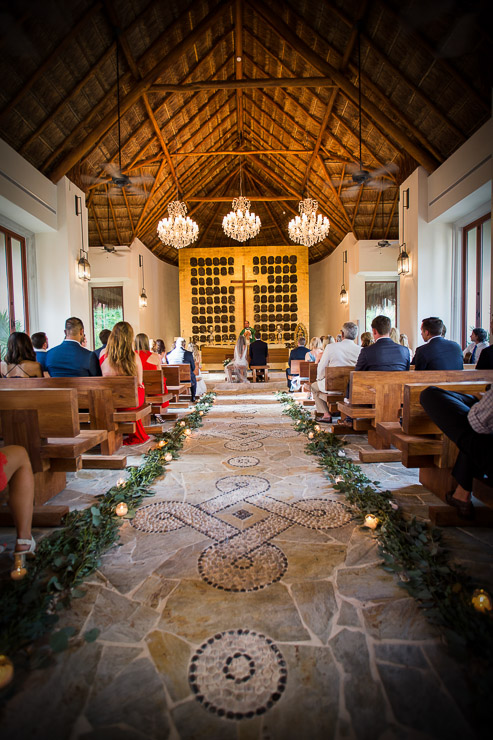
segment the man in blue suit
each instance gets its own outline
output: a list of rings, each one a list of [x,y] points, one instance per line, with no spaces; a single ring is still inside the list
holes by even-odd
[[[355,367],[354,371],[405,371],[410,369],[409,353],[407,348],[395,343],[390,337],[391,321],[387,316],[379,315],[374,318],[371,324],[371,327],[374,340],[374,344],[362,348]]]
[[[82,321],[74,316],[65,321],[65,340],[59,345],[48,351],[46,355],[45,367],[51,377],[66,377],[101,376],[101,371],[99,361],[95,353],[81,346],[81,342],[84,336],[84,327]]]
[[[445,339],[442,335],[443,324],[442,320],[437,317],[430,317],[422,320],[421,331],[422,338],[427,343],[417,348],[412,363],[416,370],[463,370],[463,357],[461,347],[455,342]]]
[[[41,365],[43,371],[47,370],[46,369],[45,364],[46,356],[48,348],[48,340],[47,336],[45,332],[37,332],[31,335],[31,339],[35,353],[36,357],[36,361]]]

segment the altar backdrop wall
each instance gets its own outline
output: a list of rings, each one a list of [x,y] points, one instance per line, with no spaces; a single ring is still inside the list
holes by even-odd
[[[242,266],[245,265],[245,279],[257,281],[246,285],[246,319],[254,326],[260,327],[266,341],[274,343],[277,327],[281,326],[283,343],[292,341],[296,325],[301,322],[308,328],[309,318],[308,248],[301,246],[260,247],[239,245],[228,248],[209,249],[189,248],[179,250],[180,310],[182,336],[188,340],[191,336],[198,345],[208,344],[211,326],[215,344],[234,343],[243,326],[242,286],[238,283],[232,284],[232,280],[242,280]]]

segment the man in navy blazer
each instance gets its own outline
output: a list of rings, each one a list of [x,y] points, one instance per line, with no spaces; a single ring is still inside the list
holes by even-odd
[[[405,371],[410,369],[409,353],[407,348],[395,343],[390,337],[391,321],[387,316],[379,315],[374,318],[371,324],[371,327],[374,340],[374,344],[362,348],[355,367],[354,371]]]
[[[291,350],[289,357],[289,366],[286,370],[286,375],[288,388],[291,392],[291,382],[290,378],[291,370],[291,360],[304,360],[307,352],[308,351],[305,345],[306,341],[304,337],[298,337],[298,346]],[[295,375],[291,375],[291,377],[295,377]]]
[[[176,337],[174,349],[169,352],[166,356],[168,364],[183,364],[187,363],[190,364],[191,400],[193,404],[195,400],[197,384],[195,373],[195,363],[193,353],[184,349],[185,339],[181,337]]]
[[[256,330],[255,339],[250,345],[249,350],[249,361],[250,366],[258,366],[267,365],[268,359],[268,344],[261,340],[261,335],[259,330]],[[264,380],[264,370],[258,370],[258,377],[262,380]]]
[[[455,342],[445,339],[442,335],[443,324],[442,320],[437,317],[430,317],[422,320],[421,333],[423,339],[426,343],[416,349],[412,362],[416,370],[463,370],[463,357],[461,347]]]
[[[61,344],[50,349],[46,354],[45,367],[51,377],[68,377],[101,376],[101,370],[98,358],[95,353],[81,346],[81,342],[84,336],[84,327],[82,321],[74,316],[65,321],[65,339]]]

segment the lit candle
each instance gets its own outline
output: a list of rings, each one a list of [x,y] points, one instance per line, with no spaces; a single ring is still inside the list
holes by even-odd
[[[316,424],[314,427],[314,429],[316,432],[320,432],[321,428],[320,425]]]
[[[115,513],[120,517],[125,516],[128,512],[128,505],[124,502],[119,502],[116,507],[115,509]]]
[[[308,434],[308,438],[311,439],[315,438],[314,437],[314,432],[310,431]]]
[[[11,571],[10,575],[13,580],[22,580],[25,576],[27,574],[27,570],[24,566],[24,553],[14,553],[14,569]]]
[[[167,443],[167,441],[166,440],[162,440],[158,443],[158,447],[161,448],[163,448]]]
[[[369,514],[365,516],[364,525],[365,526],[373,530],[377,528],[379,521],[378,517],[374,515],[370,514]]]
[[[184,422],[183,420],[179,422],[179,424],[181,427],[185,427],[186,424],[185,421]]]
[[[0,655],[0,689],[2,689],[10,683],[13,677],[14,673],[14,668],[12,662],[8,657],[4,655]]]
[[[204,415],[204,413],[201,409],[201,411],[199,411],[199,415],[202,416]]]
[[[168,452],[164,457],[164,459],[167,463],[168,462],[172,461],[173,457],[171,453]]]
[[[492,600],[489,594],[483,589],[476,589],[473,593],[472,599],[471,600],[472,604],[477,611],[484,613],[492,611],[493,607]]]
[[[184,431],[184,433],[186,436],[190,436],[191,434],[191,430],[188,428],[187,427]]]

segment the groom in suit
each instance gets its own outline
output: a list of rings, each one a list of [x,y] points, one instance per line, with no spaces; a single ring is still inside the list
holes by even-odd
[[[354,371],[404,371],[409,370],[410,363],[408,349],[394,342],[390,338],[391,320],[387,316],[379,315],[374,318],[371,324],[371,327],[374,340],[374,344],[362,348],[359,354]]]
[[[45,368],[51,377],[68,377],[101,376],[101,370],[98,358],[95,353],[81,346],[81,342],[85,336],[83,323],[79,318],[71,317],[65,321],[65,340],[59,345],[52,348],[46,353]]]
[[[463,357],[461,347],[455,342],[445,339],[442,335],[443,324],[442,320],[437,317],[430,317],[422,320],[421,330],[421,334],[425,344],[417,348],[412,363],[416,370],[463,370]]]
[[[250,366],[258,366],[267,365],[268,361],[268,344],[261,340],[261,335],[259,330],[257,329],[254,341],[250,344],[249,353]],[[261,380],[264,380],[264,370],[259,370],[258,372],[261,376]]]

